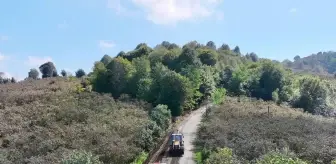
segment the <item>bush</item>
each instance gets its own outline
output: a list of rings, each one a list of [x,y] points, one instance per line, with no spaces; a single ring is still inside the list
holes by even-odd
[[[236,162],[235,158],[234,157],[231,149],[227,148],[220,148],[222,149],[217,149],[215,152],[211,153],[209,157],[205,162],[205,164],[235,164]]]
[[[213,103],[218,105],[223,103],[225,99],[226,90],[223,88],[217,88],[213,94],[213,95],[212,99]]]
[[[60,163],[65,164],[103,164],[99,159],[97,156],[92,155],[92,153],[83,151],[74,151],[69,157],[61,161],[63,162]]]
[[[140,152],[142,153],[136,158],[134,162],[130,163],[133,164],[143,164],[143,163],[148,157],[148,153],[144,152]]]
[[[302,161],[304,160],[298,159],[300,158],[291,157],[287,155],[279,153],[270,152],[264,156],[259,160],[258,159],[257,164],[307,164],[309,163]]]

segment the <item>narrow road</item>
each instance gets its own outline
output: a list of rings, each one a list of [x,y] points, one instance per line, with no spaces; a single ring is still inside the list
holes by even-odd
[[[206,111],[207,107],[208,106],[204,106],[195,111],[187,118],[181,123],[178,129],[183,133],[184,137],[184,149],[185,147],[184,155],[181,157],[169,157],[167,149],[163,156],[159,157],[161,158],[156,161],[157,162],[169,164],[195,164],[193,157],[193,149],[194,147],[192,143],[196,137],[196,134],[198,126],[202,118],[203,113]]]

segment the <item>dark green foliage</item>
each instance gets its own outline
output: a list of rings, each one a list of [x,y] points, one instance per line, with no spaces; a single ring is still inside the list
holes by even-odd
[[[184,45],[182,49],[165,40],[153,49],[149,47],[144,43],[137,45],[135,50],[126,53],[122,52],[107,65],[101,62],[97,62],[90,76],[93,90],[106,93],[111,93],[116,99],[122,94],[128,94],[133,98],[137,98],[142,99],[154,104],[162,103],[168,105],[174,115],[179,115],[185,109],[191,109],[199,104],[203,101],[213,96],[217,87],[222,87],[226,89],[228,95],[239,96],[243,95],[255,97],[259,99],[274,101],[279,104],[285,103],[289,103],[295,107],[301,107],[310,112],[326,115],[331,115],[336,104],[331,101],[332,97],[336,94],[333,90],[324,96],[305,93],[303,90],[308,91],[315,87],[311,85],[304,86],[296,80],[298,76],[294,74],[288,69],[284,69],[281,63],[265,59],[259,59],[255,53],[248,53],[244,56],[241,56],[240,48],[237,46],[231,51],[228,45],[224,44],[216,51],[214,42],[209,41],[205,47],[196,41],[192,41]],[[177,95],[177,100],[167,100],[173,95]],[[286,65],[294,65],[289,60]],[[313,102],[314,106],[307,104],[309,102]],[[321,86],[328,85],[323,82]],[[297,61],[303,62],[302,58]],[[183,88],[186,90],[181,90],[177,88]],[[307,89],[301,89],[307,87]]]
[[[161,43],[161,47],[162,46],[169,50],[177,48],[179,48],[179,46],[177,44],[168,42],[169,41],[164,41]]]
[[[212,66],[216,65],[216,63],[218,59],[218,55],[215,51],[204,49],[206,50],[201,50],[200,54],[199,52],[199,57],[202,63],[207,65]]]
[[[41,74],[42,72],[42,78],[55,77],[57,76],[57,71],[53,63],[52,62],[48,62],[43,64],[39,67]]]
[[[118,57],[119,58],[114,58],[107,66],[107,70],[104,77],[102,78],[106,78],[107,92],[108,92],[112,93],[113,97],[117,98],[118,97],[123,93],[125,93],[127,89],[126,87],[129,83],[133,75],[134,71],[134,66],[126,59],[125,59]]]
[[[241,55],[240,49],[239,46],[237,46],[233,49],[233,53],[234,52],[239,55]]]
[[[230,47],[226,44],[224,44],[218,49],[223,50],[230,50]]]
[[[201,47],[202,47],[202,45],[196,41],[192,41],[186,44],[182,47],[184,49],[188,47],[188,48],[193,49],[197,49]]]
[[[294,57],[294,61],[299,61],[297,60],[301,59],[299,55],[297,55]]]
[[[193,92],[192,85],[188,78],[185,77],[177,73],[172,71],[168,71],[162,78],[159,83],[160,86],[159,93],[157,101],[158,104],[167,104],[170,110],[171,108],[172,116],[180,116],[182,113],[184,109],[189,110],[193,109],[195,103],[193,99]]]
[[[321,80],[317,78],[304,77],[298,81],[301,84],[299,89],[300,93],[299,97],[295,100],[294,98],[294,106],[297,107],[303,108],[307,111],[311,113],[317,113],[319,109],[319,107],[326,106],[327,92],[326,88],[323,84]]]
[[[63,71],[62,69],[61,74],[63,77],[67,77],[67,73],[64,69]]]
[[[28,73],[28,77],[36,80],[37,78],[38,80],[39,74],[39,73],[37,69],[33,68],[34,69],[30,69],[30,71]]]
[[[15,78],[13,77],[12,77],[10,82],[12,83],[16,83],[17,82]]]
[[[212,41],[208,41],[210,42],[207,42],[206,46],[211,49],[214,50],[216,50],[216,46],[214,42]]]
[[[258,54],[256,54],[252,52],[252,53],[249,54],[249,56],[253,62],[257,62],[259,59],[257,55]]]
[[[127,54],[123,51],[120,51],[117,55],[117,57],[121,57]]]
[[[112,59],[109,55],[105,54],[100,61],[101,62],[106,66],[112,61]]]
[[[153,120],[161,129],[165,129],[165,130],[169,128],[171,120],[171,114],[170,110],[169,110],[167,105],[164,105],[160,104],[151,110],[150,116],[151,120]]]
[[[80,78],[86,75],[85,71],[82,69],[78,69],[75,73],[77,78]]]
[[[195,49],[188,47],[190,46],[185,46],[187,47],[183,48],[181,55],[176,60],[178,65],[176,69],[178,71],[179,71],[183,68],[187,67],[189,65],[193,65],[200,66],[201,64],[201,62],[199,58],[198,57],[197,51]]]
[[[147,56],[153,51],[152,48],[148,47],[147,44],[143,43],[142,43],[138,45],[137,45],[136,49],[123,55],[121,55],[119,56],[127,59],[130,61],[133,60],[133,59],[138,57]]]

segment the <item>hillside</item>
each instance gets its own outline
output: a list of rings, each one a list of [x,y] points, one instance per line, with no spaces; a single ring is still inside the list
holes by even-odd
[[[151,105],[147,103],[139,101],[125,99],[115,100],[109,95],[102,95],[92,92],[80,92],[81,80],[74,78],[65,79],[60,77],[37,80],[29,80],[14,84],[6,84],[0,85],[0,101],[1,105],[0,114],[0,164],[19,163],[60,163],[62,159],[73,158],[77,153],[77,157],[83,155],[82,160],[89,157],[86,153],[91,153],[105,163],[131,163],[141,152],[150,150],[165,129],[161,129],[151,121],[149,113],[152,109]],[[148,126],[153,126],[158,134],[154,134],[150,133],[146,130]],[[149,144],[143,143],[143,139],[154,143]],[[141,138],[146,134],[152,138]]]
[[[212,102],[220,105],[226,96],[240,97],[247,96],[285,106],[288,111],[301,108],[306,112],[327,117],[336,117],[336,87],[335,79],[325,78],[309,75],[296,74],[279,63],[266,59],[261,59],[254,53],[249,53],[242,55],[238,46],[231,49],[226,43],[218,47],[211,40],[204,45],[193,40],[180,47],[175,44],[164,41],[153,48],[144,43],[140,43],[132,51],[119,53],[114,57],[105,54],[99,61],[92,61],[93,65],[92,71],[87,74],[82,68],[77,70],[74,77],[64,70],[59,74],[53,62],[46,62],[37,69],[31,69],[24,81],[17,83],[8,79],[0,85],[0,121],[0,141],[1,145],[0,154],[0,163],[54,163],[91,159],[105,163],[131,163],[132,161],[143,160],[166,131],[170,124],[171,118],[180,116],[195,109],[205,102]],[[288,122],[289,126],[296,126],[296,122]],[[260,154],[254,154],[252,158],[257,158]]]
[[[297,55],[294,59],[294,63],[288,60],[283,61],[283,64],[287,67],[291,68],[295,72],[301,72],[314,74],[319,75],[323,75],[334,76],[334,75],[336,71],[336,52],[330,51],[328,52],[318,52],[320,53],[310,55],[306,57],[301,58]]]
[[[238,102],[236,98],[228,98],[223,105],[212,108],[208,114],[203,120],[197,135],[196,145],[197,158],[198,162],[209,164],[218,164],[225,161],[229,164],[249,163],[268,164],[284,163],[302,164],[301,160],[314,164],[330,164],[332,160],[336,159],[336,120],[315,116],[302,112],[302,110],[294,110],[290,108],[278,106],[273,103],[244,99]]]

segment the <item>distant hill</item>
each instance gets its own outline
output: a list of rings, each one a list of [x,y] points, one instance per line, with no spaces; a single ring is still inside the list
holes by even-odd
[[[336,72],[336,52],[330,51],[328,52],[318,52],[317,54],[313,54],[309,56],[302,58],[299,57],[301,56],[295,56],[293,62],[288,60],[285,60],[282,62],[284,66],[291,68],[294,72],[302,72],[320,75],[324,75],[333,76]]]

